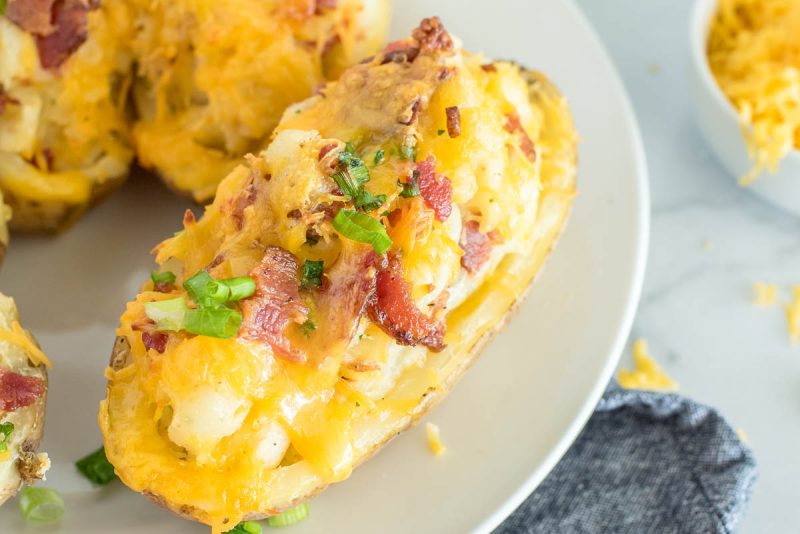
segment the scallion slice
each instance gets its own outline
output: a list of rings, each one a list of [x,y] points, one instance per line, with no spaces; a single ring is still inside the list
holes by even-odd
[[[353,210],[341,209],[337,214],[333,220],[333,226],[340,234],[354,241],[371,244],[374,250],[379,254],[383,254],[392,246],[392,240],[388,235],[385,228],[380,221],[366,214]]]
[[[319,287],[322,282],[322,277],[324,269],[324,262],[321,260],[317,261],[309,260],[304,262],[301,283],[301,287],[309,289],[307,288]]]
[[[14,428],[13,423],[9,422],[5,422],[0,424],[0,452],[6,452],[8,449],[8,445],[10,440],[10,436],[13,434]]]
[[[218,283],[226,286],[229,288],[230,292],[228,299],[229,302],[235,302],[250,297],[255,293],[256,287],[254,279],[248,276],[240,277],[219,280]]]
[[[100,447],[99,449],[79,460],[75,464],[78,470],[88,479],[95,484],[104,486],[116,478],[113,465],[108,460],[104,451],[104,447]]]
[[[160,272],[154,270],[151,273],[151,279],[155,285],[161,283],[165,284],[174,284],[176,280],[176,277],[174,273],[170,271]]]
[[[385,151],[384,149],[380,149],[376,151],[373,162],[373,166],[377,167],[383,163],[385,159]]]
[[[21,492],[19,500],[21,510],[26,520],[37,522],[48,523],[57,521],[63,516],[64,510],[64,502],[59,493],[54,490],[48,488],[26,487]]]
[[[220,284],[205,271],[201,270],[183,283],[184,287],[190,297],[198,306],[203,307],[212,306],[227,301],[230,295],[230,288],[222,284]]]
[[[184,325],[184,329],[193,334],[225,339],[233,337],[237,334],[242,321],[242,314],[238,311],[223,307],[201,307],[201,308],[189,310],[186,314]]]
[[[185,321],[186,315],[189,310],[185,300],[182,296],[173,299],[144,303],[145,312],[148,317],[156,322],[156,329],[164,331],[179,331],[183,329]]]
[[[309,508],[307,503],[303,503],[276,516],[271,516],[267,518],[267,524],[271,527],[284,527],[296,524],[306,519],[309,513]]]
[[[262,534],[262,527],[260,523],[253,521],[246,521],[239,524],[228,532],[235,534]]]
[[[402,189],[400,196],[407,198],[411,198],[419,196],[420,192],[418,183],[419,171],[414,170],[410,181],[406,183],[401,183]]]

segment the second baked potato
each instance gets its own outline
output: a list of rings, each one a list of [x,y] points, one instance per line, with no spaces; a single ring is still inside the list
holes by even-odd
[[[144,166],[160,174],[169,186],[200,201],[211,200],[220,180],[237,165],[244,154],[262,148],[287,106],[309,96],[320,83],[337,76],[343,68],[377,51],[385,37],[388,21],[388,0],[235,0],[224,2],[209,0],[127,0],[136,14],[136,34],[132,43],[137,62],[134,94],[140,118],[134,129],[138,158]]]
[[[13,210],[12,229],[31,231],[54,231],[68,226],[93,202],[121,183],[127,175],[133,152],[128,137],[128,123],[124,108],[130,82],[131,59],[126,44],[130,38],[129,14],[122,2],[98,2],[94,0],[64,0],[36,2],[28,0],[8,0],[4,14],[0,14],[0,187]]]
[[[200,221],[187,212],[183,231],[156,247],[159,270],[123,314],[109,370],[108,394],[98,414],[107,456],[125,484],[181,515],[227,531],[244,518],[258,518],[290,508],[349,475],[354,468],[427,411],[449,391],[519,304],[564,226],[575,193],[576,135],[566,101],[545,77],[506,62],[489,62],[459,49],[437,19],[425,19],[408,40],[393,43],[371,61],[352,67],[313,97],[288,109],[267,149],[230,173]]]

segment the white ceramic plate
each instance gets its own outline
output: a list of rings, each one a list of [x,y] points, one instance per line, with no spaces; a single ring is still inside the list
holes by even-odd
[[[644,155],[636,126],[623,87],[597,38],[575,6],[567,0],[498,0],[466,3],[461,0],[395,0],[394,36],[406,35],[424,15],[436,14],[472,49],[494,57],[513,59],[548,73],[569,97],[581,135],[580,192],[568,229],[519,315],[491,346],[447,400],[428,417],[440,426],[449,452],[437,459],[428,451],[421,425],[400,437],[347,480],[312,500],[310,520],[290,530],[294,534],[318,532],[372,533],[489,531],[530,493],[564,453],[586,421],[608,381],[629,330],[639,294],[645,264],[649,210]],[[201,533],[208,529],[180,520],[117,483],[96,491],[77,475],[71,463],[102,443],[95,416],[105,388],[103,376],[119,316],[152,266],[148,249],[177,228],[186,205],[151,179],[138,177],[85,218],[72,231],[55,238],[14,238],[0,278],[0,289],[16,297],[26,326],[33,330],[56,365],[52,371],[45,446],[55,463],[46,484],[65,493],[67,508],[61,525],[41,528],[24,525],[14,501],[0,511],[0,530],[6,532],[109,533]]]

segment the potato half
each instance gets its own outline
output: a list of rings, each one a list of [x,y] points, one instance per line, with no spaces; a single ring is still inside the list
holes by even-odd
[[[239,163],[243,155],[263,147],[286,107],[309,96],[318,85],[339,75],[344,68],[376,52],[384,40],[388,23],[388,0],[235,0],[224,2],[213,0],[128,0],[134,12],[137,31],[132,44],[137,61],[134,96],[140,118],[134,129],[138,157],[142,165],[160,174],[170,187],[199,201],[211,200],[221,179]]]
[[[267,149],[234,170],[220,184],[216,198],[200,220],[185,216],[184,230],[156,247],[158,263],[177,277],[174,284],[147,282],[122,316],[108,377],[108,394],[98,414],[108,457],[125,484],[183,516],[211,525],[219,533],[245,518],[256,518],[286,510],[350,475],[351,471],[426,412],[447,393],[516,309],[564,226],[575,193],[577,137],[566,101],[544,76],[505,62],[492,62],[459,49],[437,19],[425,19],[410,39],[391,44],[370,62],[352,67],[317,95],[287,110]],[[226,338],[188,334],[189,314],[171,314],[172,326],[151,310],[168,306],[193,306],[181,284],[203,270],[216,280],[250,275],[256,284],[255,294],[224,309],[241,311],[242,321]]]
[[[0,293],[0,444],[0,497],[0,505],[12,496],[25,484],[30,484],[42,479],[50,464],[47,454],[36,452],[43,434],[47,388],[47,376],[45,364],[49,363],[30,334],[20,327],[17,309],[13,299]],[[3,430],[13,424],[7,437]]]
[[[132,62],[126,44],[130,39],[130,17],[123,3],[86,0],[67,0],[54,2],[32,2],[25,0],[8,0],[5,16],[0,16],[0,185],[13,212],[12,229],[27,231],[54,231],[64,228],[76,220],[88,206],[121,183],[127,175],[133,154],[125,111]]]

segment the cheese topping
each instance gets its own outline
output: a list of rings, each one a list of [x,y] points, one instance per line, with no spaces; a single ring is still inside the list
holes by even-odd
[[[717,12],[712,22],[707,47],[709,65],[721,88],[738,112],[754,168],[740,180],[743,185],[749,184],[765,170],[775,173],[782,158],[800,145],[800,0],[720,0]]]
[[[660,366],[648,353],[647,342],[643,339],[638,339],[633,346],[633,350],[634,370],[620,369],[617,376],[618,383],[624,388],[629,389],[636,389],[660,391],[677,391],[678,387],[678,383],[671,379],[663,370]]]
[[[21,326],[18,321],[14,320],[11,324],[11,330],[0,328],[0,340],[19,346],[24,350],[32,364],[36,366],[43,365],[49,368],[52,367],[51,361],[41,350],[32,339],[28,333]]]

